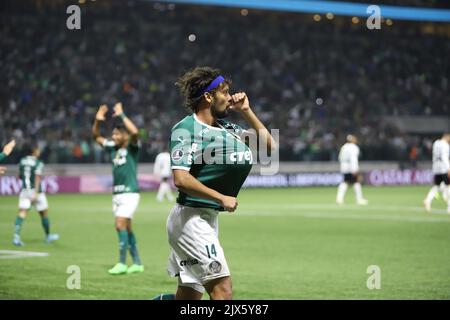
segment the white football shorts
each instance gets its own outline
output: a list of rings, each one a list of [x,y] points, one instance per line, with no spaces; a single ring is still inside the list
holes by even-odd
[[[132,219],[134,214],[138,207],[140,199],[140,193],[123,193],[121,194],[117,194],[113,195],[113,212],[116,217],[122,217]]]
[[[174,277],[179,276],[179,286],[188,286],[202,293],[205,291],[203,285],[214,279],[225,277],[230,275],[229,269],[221,246],[218,239],[218,211],[206,208],[195,208],[176,204],[173,208],[167,220],[167,230],[169,243],[172,249],[168,261],[168,274]]]
[[[24,210],[29,210],[34,203],[35,206],[37,211],[43,211],[48,209],[48,202],[45,193],[42,192],[38,194],[35,203],[31,202],[36,193],[37,192],[33,189],[22,189],[19,195],[19,209]]]

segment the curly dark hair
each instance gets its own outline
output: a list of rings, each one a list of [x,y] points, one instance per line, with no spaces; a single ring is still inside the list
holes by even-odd
[[[179,78],[175,84],[179,89],[181,93],[185,99],[185,105],[187,109],[193,112],[197,112],[197,108],[203,97],[201,93],[214,79],[221,75],[221,71],[218,69],[204,66],[206,67],[197,67],[187,72]],[[227,78],[220,86],[208,92],[213,93],[213,94],[225,84],[231,85],[231,80]]]
[[[39,148],[37,144],[38,143],[32,142],[28,142],[23,145],[22,150],[23,155],[24,155],[28,156],[33,154],[35,150]]]

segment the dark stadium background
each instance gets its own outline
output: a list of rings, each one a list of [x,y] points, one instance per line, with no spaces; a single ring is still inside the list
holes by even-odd
[[[246,91],[254,108],[269,128],[280,129],[280,161],[336,161],[339,148],[348,132],[360,136],[361,160],[379,160],[400,162],[402,167],[413,167],[418,160],[429,160],[432,141],[450,126],[450,97],[449,93],[450,59],[450,24],[393,20],[391,26],[383,19],[381,30],[367,30],[364,17],[353,23],[352,17],[335,15],[330,20],[322,13],[318,22],[314,14],[206,6],[184,5],[132,0],[122,1],[71,1],[3,0],[0,5],[0,69],[3,75],[0,90],[0,142],[5,143],[11,138],[17,138],[18,149],[6,162],[14,165],[22,155],[21,148],[27,139],[37,142],[43,150],[42,157],[45,163],[74,163],[107,162],[105,157],[91,139],[90,128],[97,105],[122,101],[128,113],[140,128],[143,143],[142,162],[151,162],[167,143],[171,126],[185,115],[181,98],[174,85],[177,76],[196,65],[211,65],[220,68],[233,79],[233,89]],[[68,15],[64,10],[70,3],[81,6],[81,30],[68,30],[65,25]],[[446,8],[446,1],[386,1],[378,3],[436,8]],[[195,41],[189,41],[189,35],[195,35]]]

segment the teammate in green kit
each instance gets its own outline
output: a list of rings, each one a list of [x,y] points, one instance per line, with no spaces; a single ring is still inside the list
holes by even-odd
[[[183,75],[176,83],[185,98],[185,103],[192,113],[176,124],[172,129],[170,145],[171,165],[175,184],[179,190],[177,201],[167,220],[167,228],[169,243],[172,249],[168,264],[169,275],[178,277],[178,287],[176,295],[160,295],[153,299],[201,299],[206,289],[211,299],[232,299],[232,287],[230,274],[223,250],[218,239],[218,213],[222,211],[234,212],[238,204],[236,197],[251,169],[253,160],[252,150],[246,144],[245,137],[251,137],[250,133],[239,126],[224,120],[230,110],[234,110],[244,118],[250,127],[258,133],[259,145],[263,145],[273,151],[276,145],[269,132],[251,109],[247,95],[242,92],[230,95],[230,81],[221,76],[219,70],[207,67],[198,67]]]
[[[15,140],[11,140],[8,144],[5,145],[2,151],[1,153],[0,151],[0,162],[1,162],[7,157],[11,154],[16,144]],[[0,175],[2,175],[6,172],[6,168],[0,166]]]
[[[44,163],[39,159],[40,155],[40,149],[36,146],[25,146],[24,149],[27,155],[20,160],[19,167],[19,175],[21,182],[21,190],[19,196],[19,211],[15,223],[15,230],[13,240],[13,244],[17,246],[22,246],[25,244],[21,241],[20,232],[25,218],[32,205],[35,206],[41,217],[41,222],[46,236],[45,241],[49,243],[59,239],[59,234],[50,234],[50,223],[48,215],[48,202],[41,185]]]
[[[105,105],[100,106],[96,116],[92,130],[94,140],[104,148],[104,150],[110,153],[113,165],[113,209],[115,216],[115,224],[119,239],[119,261],[114,267],[109,270],[109,274],[116,275],[121,274],[143,272],[144,268],[139,257],[135,235],[132,229],[132,218],[139,204],[140,197],[137,179],[137,166],[139,150],[138,129],[128,117],[124,114],[122,104],[117,102],[114,107],[114,112],[113,116],[122,119],[123,124],[115,126],[113,130],[111,139],[106,139],[100,135],[99,123],[105,121],[105,116],[109,108]],[[126,263],[126,256],[129,249],[133,261],[132,265],[128,267]]]

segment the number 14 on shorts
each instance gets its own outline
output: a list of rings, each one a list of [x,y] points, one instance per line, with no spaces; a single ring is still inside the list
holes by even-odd
[[[208,259],[209,257],[210,259],[213,254],[216,258],[217,257],[217,253],[215,247],[214,243],[213,245],[212,243],[209,247],[208,245],[205,246],[208,257]]]

